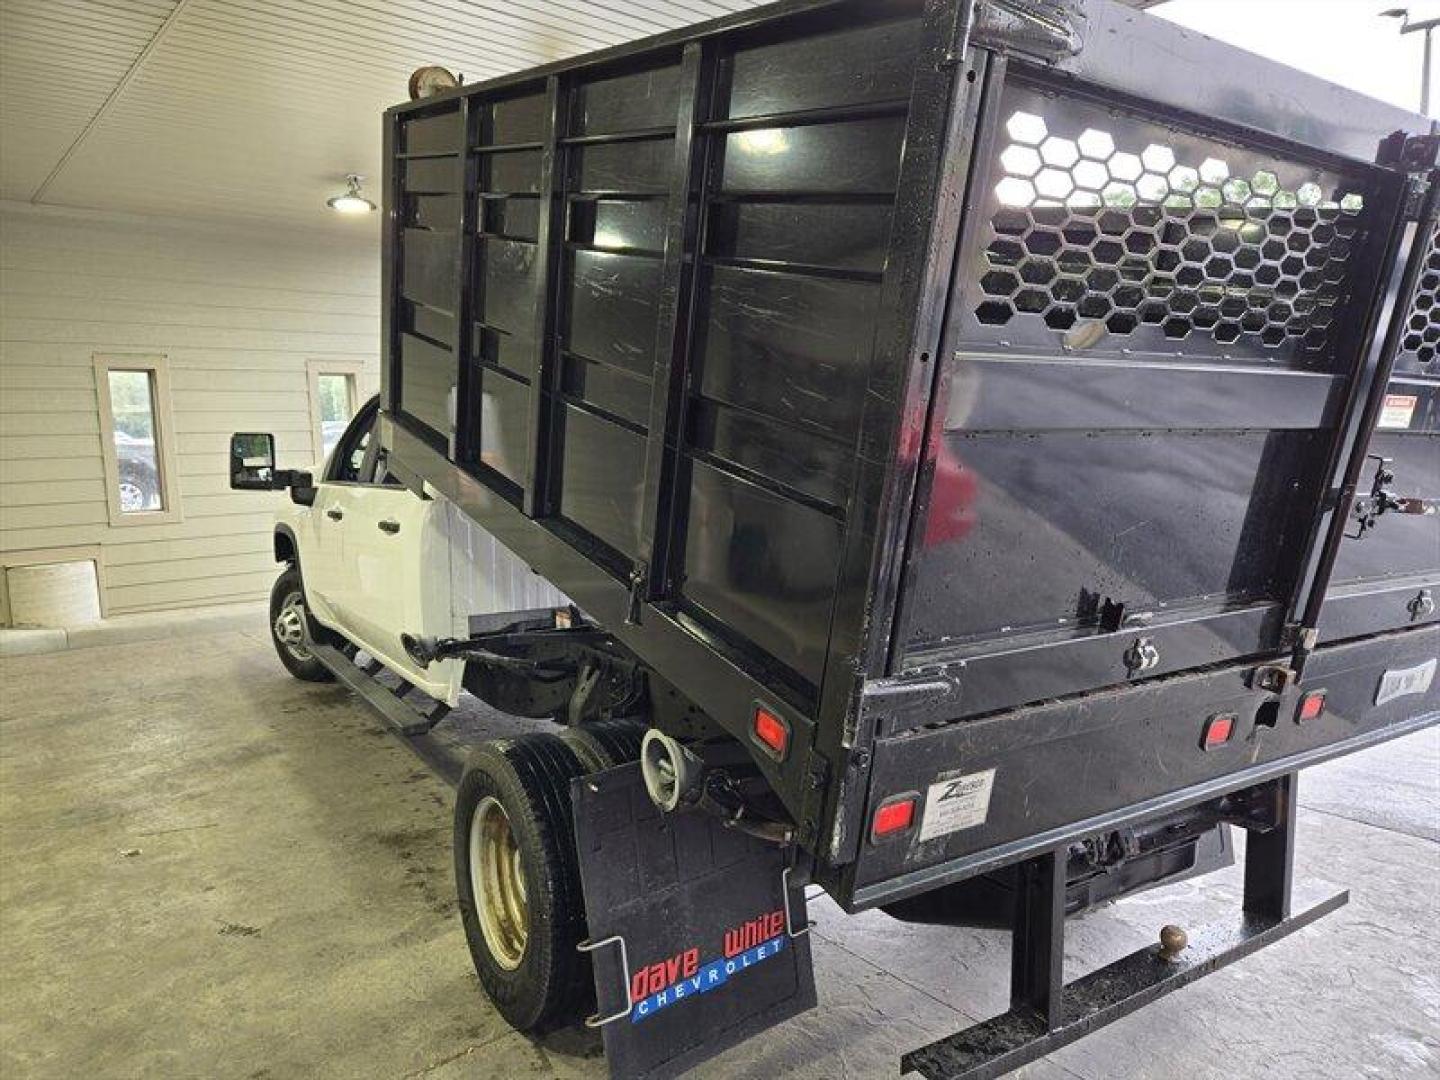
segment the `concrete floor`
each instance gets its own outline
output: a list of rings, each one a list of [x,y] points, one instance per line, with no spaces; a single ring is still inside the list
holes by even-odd
[[[537,1043],[511,1032],[483,1000],[466,953],[451,891],[449,790],[344,690],[298,683],[283,672],[260,627],[184,642],[149,642],[0,661],[0,1071],[6,1078],[79,1076],[336,1077],[604,1077],[598,1040],[573,1030]],[[1030,1080],[1195,1077],[1433,1077],[1440,1073],[1440,731],[1433,729],[1304,775],[1300,875],[1317,886],[1353,889],[1353,903],[1319,924],[1022,1071]],[[823,899],[814,905],[820,1007],[696,1071],[708,1077],[893,1077],[900,1053],[1005,1008],[1006,934],[904,926],[877,912],[849,919]],[[1071,975],[1148,943],[1163,922],[1193,923],[1234,909],[1239,874],[1236,870],[1130,899],[1070,924]],[[473,707],[455,725],[465,738],[514,726]]]

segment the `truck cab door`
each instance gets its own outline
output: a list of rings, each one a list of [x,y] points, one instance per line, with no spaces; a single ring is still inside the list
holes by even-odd
[[[338,606],[343,587],[344,568],[341,553],[342,537],[337,514],[341,493],[333,486],[323,482],[317,484],[313,503],[293,526],[295,532],[308,607],[321,624],[339,629],[342,621]]]
[[[328,462],[315,506],[320,510],[318,528],[335,527],[328,533],[324,561],[335,573],[331,602],[339,632],[395,673],[437,700],[453,705],[458,697],[463,666],[461,661],[442,661],[420,669],[401,645],[401,635],[449,636],[453,631],[450,600],[449,544],[444,527],[444,504],[418,496],[389,477],[374,432],[379,403],[373,399],[360,410]],[[338,550],[329,546],[338,539]]]

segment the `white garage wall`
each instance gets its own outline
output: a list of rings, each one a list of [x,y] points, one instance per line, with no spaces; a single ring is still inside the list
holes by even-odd
[[[83,559],[98,550],[105,611],[114,614],[257,599],[265,595],[275,575],[270,536],[271,513],[282,494],[231,492],[226,482],[228,435],[233,430],[274,431],[282,467],[304,466],[313,458],[307,362],[361,363],[359,400],[377,385],[379,330],[379,261],[374,230],[366,223],[336,222],[354,232],[285,232],[52,210],[0,203],[0,562],[26,560],[20,553],[67,548]],[[176,524],[109,525],[93,358],[97,354],[167,357],[182,521]]]

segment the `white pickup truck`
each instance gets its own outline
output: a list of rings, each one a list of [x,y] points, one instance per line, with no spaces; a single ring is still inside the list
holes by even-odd
[[[314,642],[351,644],[436,701],[454,707],[461,689],[464,661],[442,659],[420,667],[402,645],[402,632],[438,638],[468,635],[471,615],[566,606],[566,598],[440,496],[420,497],[390,478],[374,432],[379,398],[371,398],[356,414],[325,463],[307,472],[312,483],[296,484],[305,474],[275,470],[271,437],[245,434],[231,461],[270,478],[263,486],[291,486],[291,498],[276,512],[274,555],[284,567],[270,595],[271,635],[280,660],[295,677],[309,681],[330,681],[335,675],[312,652]]]

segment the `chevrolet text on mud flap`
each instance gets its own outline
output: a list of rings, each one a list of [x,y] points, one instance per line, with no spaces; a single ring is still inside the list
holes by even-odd
[[[785,946],[787,939],[783,910],[777,910],[748,921],[723,933],[723,956],[700,966],[700,949],[693,947],[666,959],[637,970],[631,980],[630,992],[632,1005],[631,1022],[636,1023],[673,1004],[724,985],[730,978],[757,964],[778,954]]]

